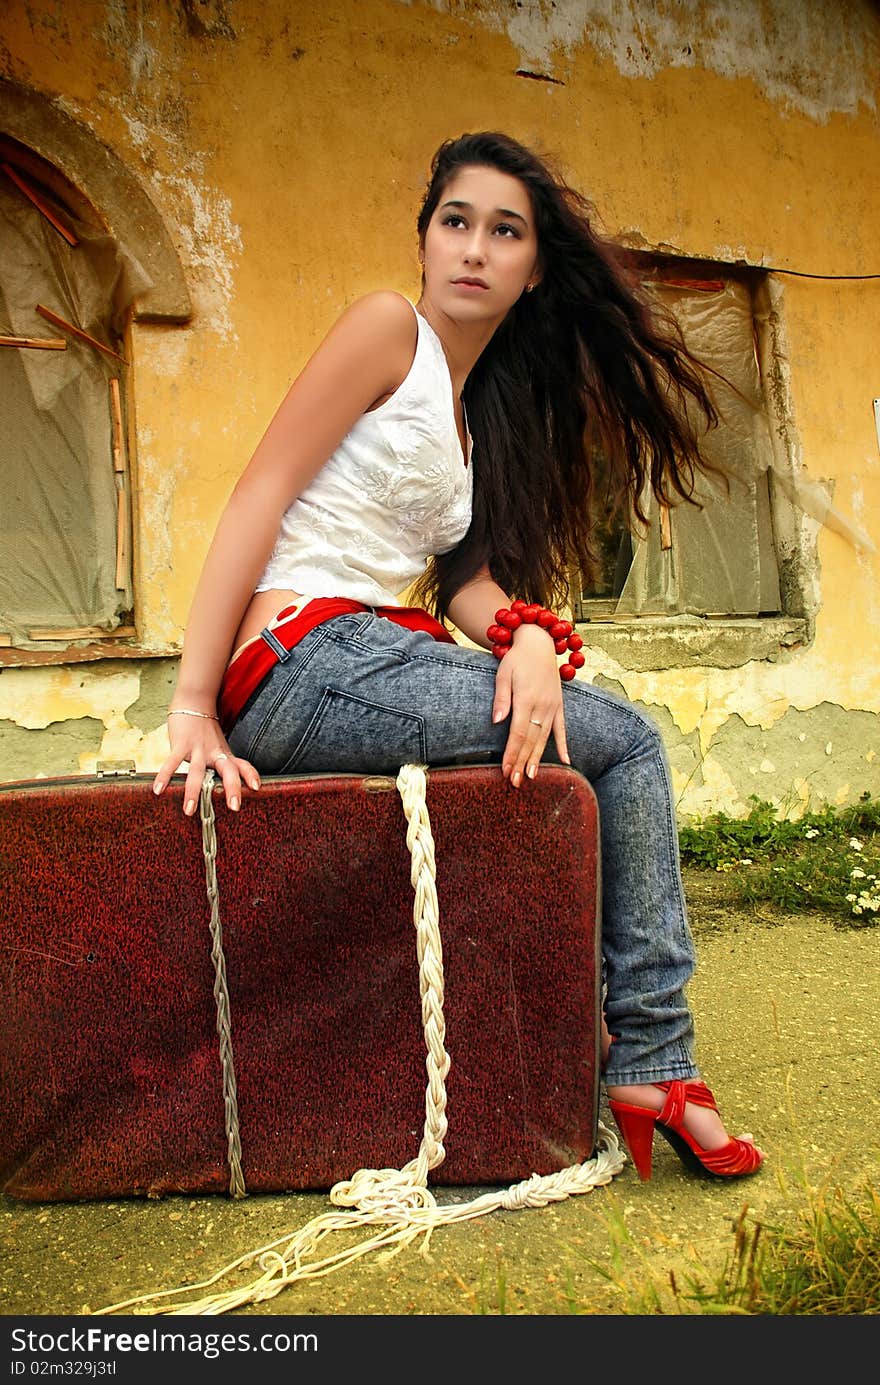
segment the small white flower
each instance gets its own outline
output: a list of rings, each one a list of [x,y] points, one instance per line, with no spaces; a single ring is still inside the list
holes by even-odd
[[[813,828],[809,828],[805,830],[804,836],[808,839],[813,839],[819,835],[818,829]]]
[[[860,852],[862,849],[862,843],[857,839],[853,838],[849,840],[849,845],[852,850]]]
[[[850,893],[845,896],[846,902],[854,903],[857,899],[857,895],[854,893]]]
[[[855,879],[864,878],[866,873],[860,868],[853,868],[850,873],[851,878]]]
[[[739,864],[748,866],[753,864],[753,860],[750,858],[740,858]]]

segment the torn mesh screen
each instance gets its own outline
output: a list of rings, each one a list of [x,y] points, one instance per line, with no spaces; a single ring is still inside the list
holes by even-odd
[[[657,501],[650,495],[643,503],[651,522],[647,535],[633,535],[633,560],[617,605],[616,614],[675,613],[749,615],[779,611],[780,601],[767,472],[773,466],[773,451],[755,352],[752,307],[747,287],[729,281],[718,291],[695,290],[655,284],[651,288],[677,319],[687,346],[697,358],[731,382],[733,389],[709,375],[708,388],[721,417],[719,426],[701,437],[704,457],[720,466],[729,480],[729,493],[718,479],[699,477],[696,493],[703,509],[682,502],[669,511],[671,547],[662,549]]]
[[[40,187],[40,195],[80,239],[71,247],[12,183],[0,178],[0,333],[14,336],[65,339],[66,350],[0,347],[0,443],[4,481],[0,493],[0,632],[11,635],[15,645],[28,645],[33,627],[97,627],[110,634],[133,605],[129,565],[117,576],[117,493],[128,490],[128,469],[115,473],[110,380],[118,377],[124,409],[126,366],[47,322],[35,309],[38,302],[119,352],[118,334],[133,296],[150,283],[138,264],[121,254],[112,237],[80,222]],[[64,642],[39,641],[39,648],[63,647]]]

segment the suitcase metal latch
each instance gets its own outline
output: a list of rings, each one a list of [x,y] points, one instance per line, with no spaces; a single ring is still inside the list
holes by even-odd
[[[96,778],[121,777],[133,777],[136,772],[136,763],[131,760],[122,760],[118,761],[98,761],[96,765]]]

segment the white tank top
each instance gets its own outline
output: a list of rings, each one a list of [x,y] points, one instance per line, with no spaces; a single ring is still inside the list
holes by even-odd
[[[398,605],[400,595],[423,572],[430,556],[448,551],[462,539],[470,524],[472,505],[471,436],[467,433],[467,462],[464,458],[454,416],[452,383],[442,344],[430,324],[414,309],[418,327],[416,349],[410,370],[394,394],[377,408],[362,415],[310,485],[286,511],[272,553],[256,590],[289,589],[307,596],[345,596],[370,605]]]

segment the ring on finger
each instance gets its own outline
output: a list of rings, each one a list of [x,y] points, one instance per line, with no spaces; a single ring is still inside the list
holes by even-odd
[[[220,762],[220,761],[224,761],[230,758],[229,755],[224,752],[222,752],[214,756],[214,763],[216,764]]]
[[[534,719],[530,719],[530,723],[539,727],[543,727],[543,722],[539,720]]]

